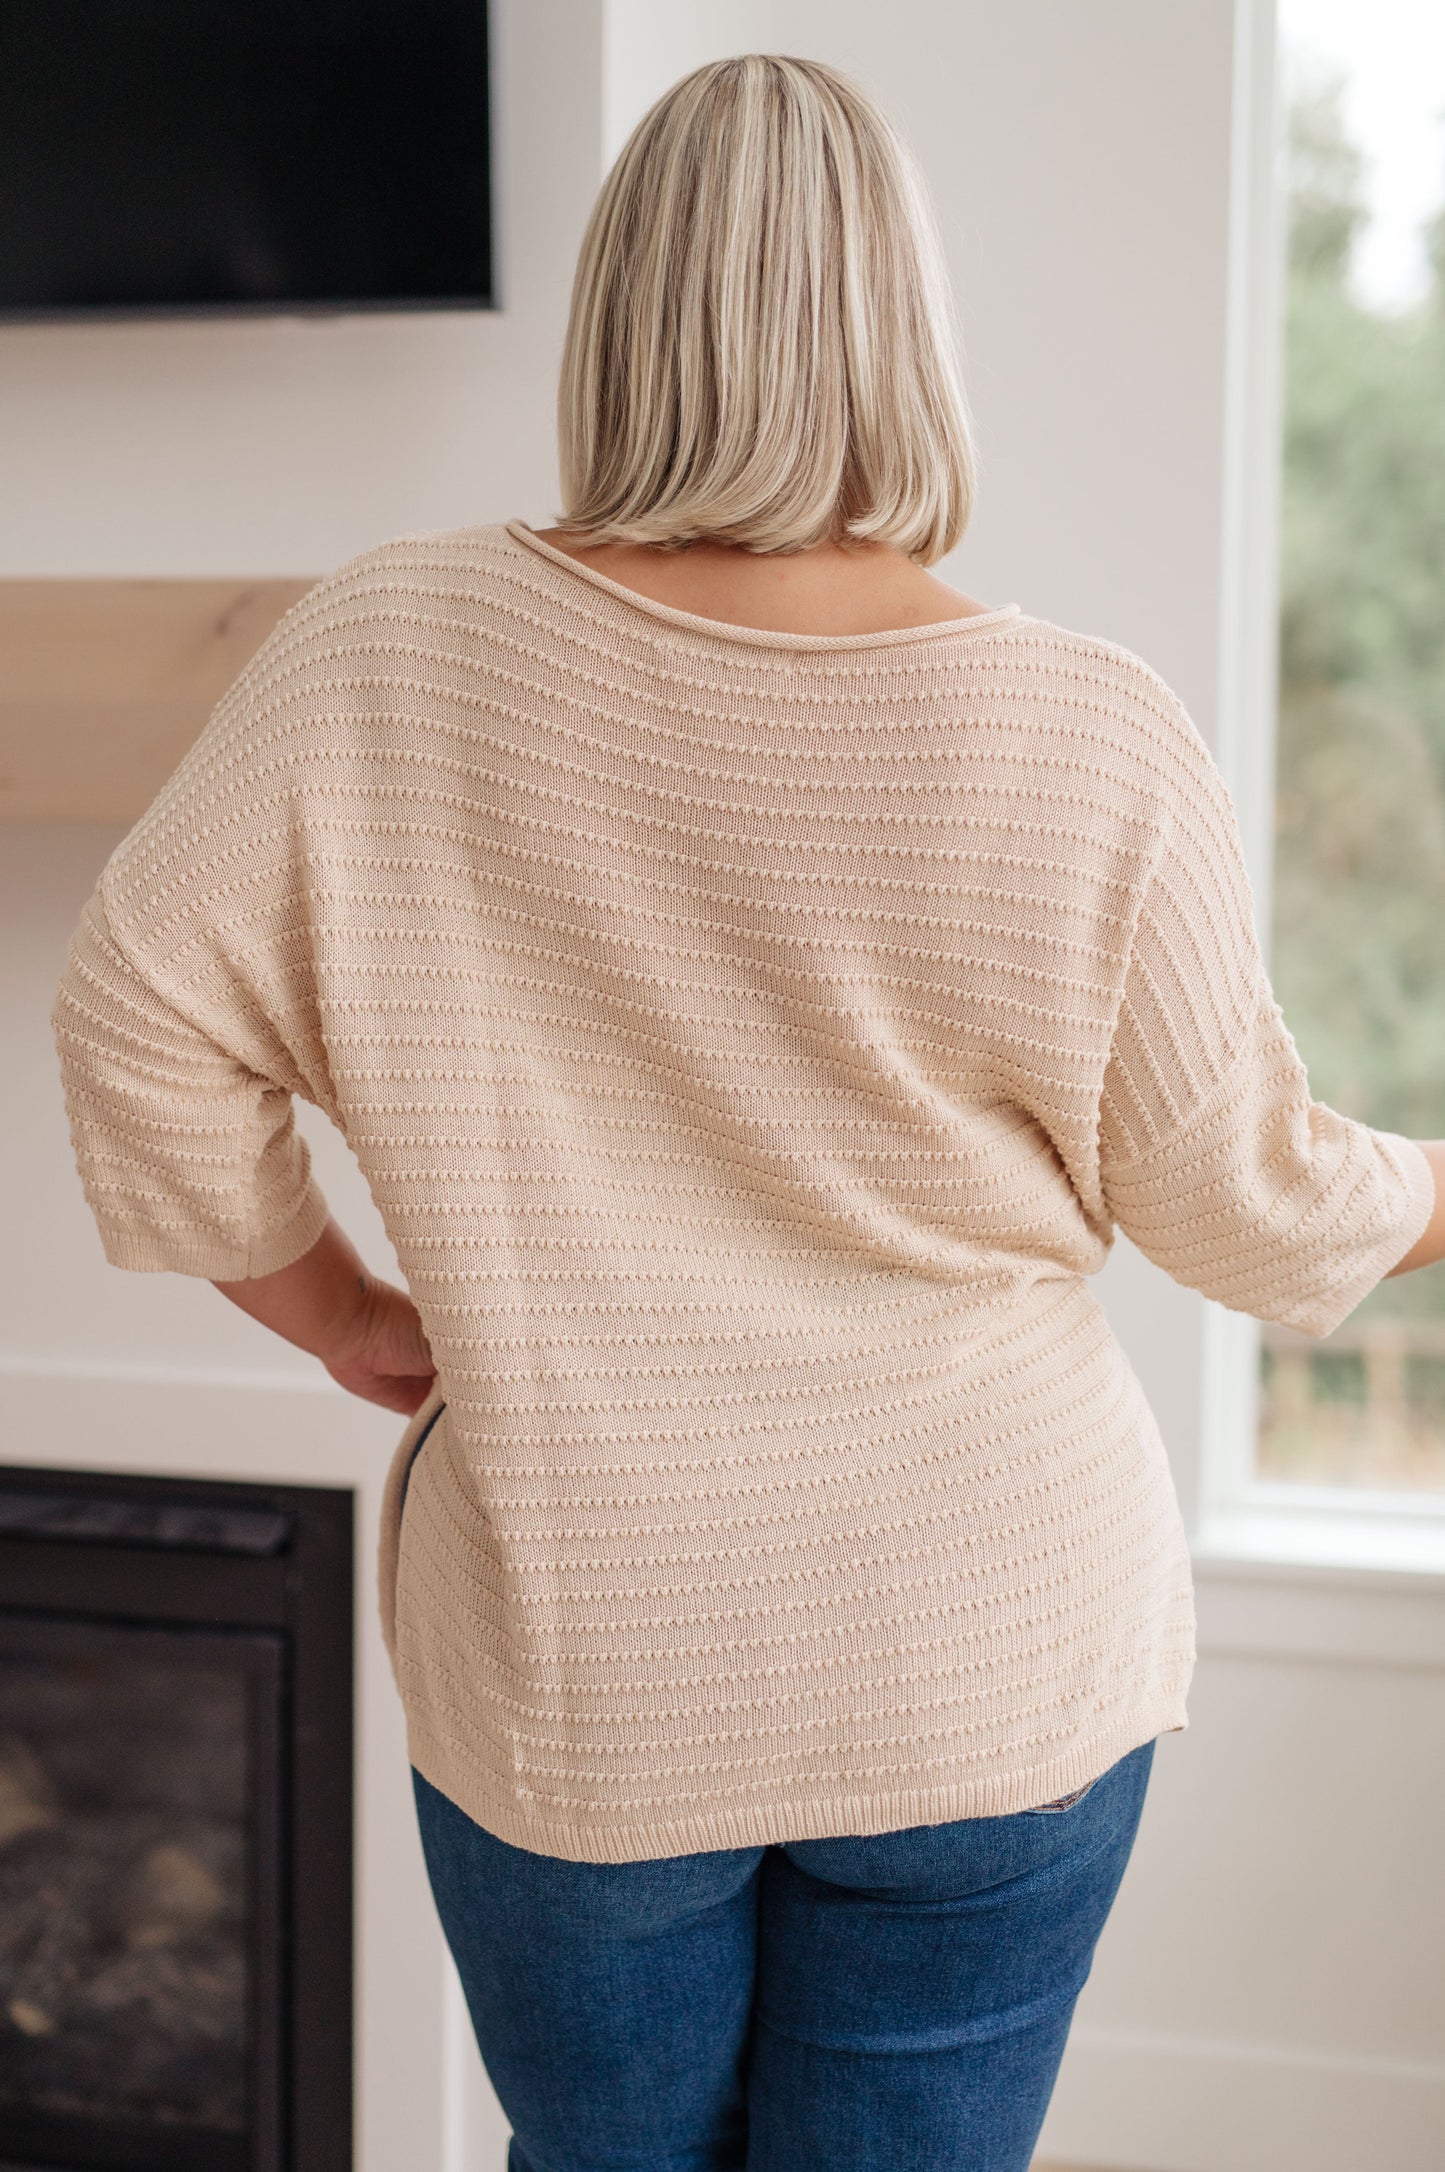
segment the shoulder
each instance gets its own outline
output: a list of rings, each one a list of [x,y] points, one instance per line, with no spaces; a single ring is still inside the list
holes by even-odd
[[[466,621],[468,597],[485,597],[492,569],[520,550],[501,523],[485,527],[400,535],[350,558],[312,586],[281,618],[216,705],[196,740],[111,859],[107,878],[117,899],[126,880],[166,857],[181,862],[221,834],[244,832],[249,840],[292,834],[307,811],[322,807],[345,782],[347,766],[373,757],[393,740],[395,714],[418,707],[399,687],[435,677],[433,666],[458,647],[454,629]]]
[[[314,650],[342,631],[355,636],[373,632],[380,641],[407,622],[425,625],[429,609],[436,604],[461,603],[505,579],[521,555],[504,522],[467,528],[413,532],[397,536],[360,552],[317,581],[284,615],[258,653],[258,661],[283,652],[292,656]]]
[[[312,591],[362,607],[373,598],[429,592],[437,587],[465,586],[515,564],[523,553],[503,521],[460,528],[410,531],[384,541],[344,561]]]
[[[1039,698],[1071,715],[1081,735],[1110,750],[1113,767],[1163,802],[1227,795],[1215,757],[1181,696],[1149,662],[1124,644],[1025,615],[1011,629],[1019,672],[1032,675]]]
[[[388,693],[452,660],[464,643],[475,663],[477,629],[505,609],[523,552],[502,522],[463,529],[418,531],[388,539],[349,558],[314,584],[277,622],[226,694],[211,720],[210,737],[252,741],[290,721],[299,726],[323,713],[355,722],[373,701],[385,706]]]

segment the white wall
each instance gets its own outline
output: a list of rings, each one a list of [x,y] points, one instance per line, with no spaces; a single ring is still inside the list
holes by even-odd
[[[980,510],[949,571],[968,591],[1126,642],[1164,672],[1208,734],[1217,732],[1231,2],[898,0],[514,0],[498,8],[503,309],[491,316],[0,330],[0,570],[16,573],[318,572],[389,533],[520,514],[542,525],[555,511],[551,397],[574,253],[603,164],[650,99],[690,65],[748,47],[814,54],[855,71],[914,138],[939,203],[955,275],[982,456]],[[1429,1581],[1200,1567],[1201,1658],[1187,1732],[1163,1740],[1137,1851],[1084,1998],[1044,2141],[1052,2156],[1159,2172],[1411,2172],[1439,2164],[1445,2121],[1438,1812],[1445,1776],[1440,1707],[1445,1608]],[[361,1483],[366,1516],[395,1424],[316,1384],[316,1369],[182,1278],[123,1276],[105,1268],[71,1169],[44,1021],[65,934],[115,834],[74,828],[6,840],[10,982],[0,1000],[9,1061],[0,1178],[26,1237],[3,1261],[5,1455],[158,1469],[232,1468]],[[444,1990],[406,1801],[397,1716],[371,1619],[369,1562],[363,1562],[363,2172],[500,2172],[501,2127]],[[1111,1309],[1161,1418],[1191,1511],[1200,1423],[1204,1307],[1123,1248],[1105,1278]],[[386,1243],[344,1148],[308,1113],[325,1185],[379,1266]]]

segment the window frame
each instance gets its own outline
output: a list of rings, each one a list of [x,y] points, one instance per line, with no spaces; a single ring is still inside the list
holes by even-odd
[[[1277,0],[1235,0],[1226,295],[1218,713],[1214,751],[1237,811],[1263,955],[1270,956],[1278,673],[1286,223]],[[1263,1480],[1256,1473],[1260,1353],[1260,1323],[1206,1301],[1203,1330],[1201,1436],[1195,1551],[1199,1557],[1445,1573],[1445,1494],[1322,1486]]]

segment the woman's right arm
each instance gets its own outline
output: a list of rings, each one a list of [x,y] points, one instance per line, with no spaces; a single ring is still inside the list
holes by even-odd
[[[1445,1257],[1445,1141],[1425,1145],[1346,1116],[1313,1098],[1302,1059],[1275,1000],[1255,930],[1252,898],[1232,802],[1216,765],[1180,703],[1162,717],[1154,711],[1163,736],[1154,746],[1165,791],[1136,908],[1098,1116],[1099,1176],[1105,1204],[1118,1227],[1172,1277],[1235,1310],[1319,1337],[1330,1333],[1383,1278]]]

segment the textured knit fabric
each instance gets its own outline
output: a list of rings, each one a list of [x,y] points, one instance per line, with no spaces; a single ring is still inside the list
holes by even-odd
[[[324,1109],[357,1153],[421,1313],[439,1373],[393,1464],[383,1551],[383,1609],[418,1769],[478,1822],[512,1844],[577,1860],[618,1861],[1002,1814],[1056,1799],[1185,1716],[1194,1633],[1188,1549],[1160,1435],[1090,1287],[1118,1225],[1174,1276],[1224,1303],[1319,1335],[1338,1323],[1423,1231],[1434,1186],[1422,1151],[1315,1104],[1261,964],[1234,818],[1218,772],[1176,695],[1134,654],[1006,607],[957,622],[845,639],[735,629],[635,597],[514,522],[394,541],[325,579],[281,622],[102,875],[76,932],[54,1015],[78,1166],[112,1262],[226,1279],[265,1274],[305,1252],[327,1216],[292,1116],[296,1094]]]

